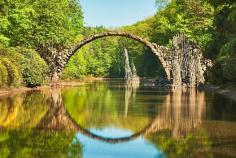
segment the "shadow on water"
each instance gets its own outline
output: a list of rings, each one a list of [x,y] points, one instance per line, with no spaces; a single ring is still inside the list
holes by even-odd
[[[190,90],[163,91],[154,88],[127,86],[122,82],[97,82],[88,84],[83,86],[60,89],[55,89],[48,92],[27,93],[25,94],[0,98],[0,149],[1,157],[92,157],[110,155],[110,157],[127,157],[121,153],[127,153],[128,157],[204,157],[236,157],[236,132],[235,102],[214,94],[210,94],[203,91]],[[219,106],[223,104],[220,100],[224,100],[224,106]],[[99,145],[100,150],[96,149]]]

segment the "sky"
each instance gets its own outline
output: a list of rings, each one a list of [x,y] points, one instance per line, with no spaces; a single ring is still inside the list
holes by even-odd
[[[85,25],[88,26],[102,26],[100,25],[107,27],[117,27],[121,26],[134,24],[135,22],[140,21],[152,15],[156,12],[155,4],[155,0],[80,0],[80,3],[82,7],[83,13],[84,11]]]

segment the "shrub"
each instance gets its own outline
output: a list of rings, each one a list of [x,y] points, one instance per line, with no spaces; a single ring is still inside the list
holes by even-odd
[[[2,46],[0,46],[0,53],[1,67],[0,86],[6,85],[10,85],[17,86],[21,84],[31,87],[39,86],[45,83],[48,70],[48,67],[45,62],[38,54],[36,51],[29,49],[25,49],[20,47],[12,48],[6,48]],[[4,72],[5,67],[7,71],[7,82],[5,81],[6,79],[5,74],[6,76],[5,70]]]
[[[0,61],[1,65],[5,66],[5,67],[7,71],[7,85],[9,86],[13,85],[14,86],[19,86],[21,82],[20,80],[21,76],[20,78],[20,73],[16,65],[11,62],[11,61],[6,58],[1,58]]]
[[[220,84],[226,82],[235,82],[236,80],[236,58],[232,56],[228,57],[220,57],[215,61],[214,66],[209,73],[210,82],[217,84]]]
[[[0,63],[0,87],[6,86],[7,84],[8,77],[8,73],[6,67]]]
[[[17,48],[22,55],[26,58],[28,62],[27,63],[24,67],[22,73],[24,83],[28,86],[31,87],[39,86],[45,84],[48,72],[48,67],[45,61],[40,57],[36,51],[30,49],[18,48]]]
[[[236,81],[236,58],[234,58],[230,57],[232,58],[227,58],[224,63],[223,66],[223,75],[227,80],[232,81]]]
[[[0,57],[2,57],[7,58],[7,59],[15,64],[19,67],[20,70],[22,66],[26,64],[27,64],[27,59],[16,50],[18,49],[12,48],[6,48],[0,45]]]

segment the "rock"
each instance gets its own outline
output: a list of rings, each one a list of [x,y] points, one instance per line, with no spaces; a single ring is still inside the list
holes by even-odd
[[[176,86],[196,87],[205,83],[205,79],[204,74],[206,70],[207,69],[205,68],[209,66],[211,62],[203,57],[203,54],[200,48],[198,48],[196,44],[194,42],[187,40],[186,36],[183,34],[179,34],[175,36],[174,36],[172,41],[173,45],[170,53],[171,63],[170,62],[171,72],[172,76],[171,77],[173,80],[173,85]]]
[[[168,87],[169,83],[170,85],[171,83],[167,78],[161,77],[159,79],[155,81],[155,85],[158,87]]]

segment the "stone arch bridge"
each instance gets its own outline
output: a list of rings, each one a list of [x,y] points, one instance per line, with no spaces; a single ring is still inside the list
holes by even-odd
[[[78,43],[72,51],[68,51],[61,52],[55,57],[54,62],[55,67],[52,76],[53,82],[58,80],[63,69],[73,55],[81,48],[87,44],[97,39],[106,37],[111,36],[120,36],[132,39],[141,43],[145,46],[149,48],[159,59],[162,65],[166,75],[166,77],[175,87],[178,86],[185,85],[189,87],[195,87],[205,83],[204,73],[208,65],[209,67],[211,62],[203,57],[202,52],[193,42],[187,40],[184,34],[179,34],[173,37],[172,44],[173,45],[170,49],[164,46],[160,46],[154,43],[152,43],[147,40],[135,35],[129,33],[123,32],[103,32],[105,33],[96,34],[88,37]]]

